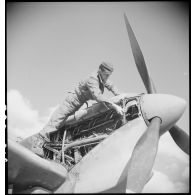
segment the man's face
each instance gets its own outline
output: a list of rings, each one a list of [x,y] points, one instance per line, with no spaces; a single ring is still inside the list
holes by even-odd
[[[112,72],[105,70],[101,70],[99,71],[102,81],[105,83],[109,77],[112,73]]]

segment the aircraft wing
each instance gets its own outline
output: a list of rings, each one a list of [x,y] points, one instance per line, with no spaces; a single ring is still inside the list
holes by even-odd
[[[55,190],[58,187],[66,180],[67,172],[65,168],[61,165],[54,162],[43,159],[32,152],[21,145],[9,139],[8,140],[8,183],[10,184],[17,185],[18,190],[24,190],[30,187],[34,187],[38,186],[51,191]]]

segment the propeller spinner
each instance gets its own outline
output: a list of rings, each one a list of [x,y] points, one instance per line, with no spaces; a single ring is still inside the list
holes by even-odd
[[[146,94],[142,96],[141,103],[141,107],[142,113],[146,120],[150,120],[149,121],[156,117],[159,117],[161,120],[160,131],[160,135],[161,135],[166,132],[166,130],[172,127],[179,119],[182,115],[186,107],[186,101],[183,99],[176,96],[165,94]]]

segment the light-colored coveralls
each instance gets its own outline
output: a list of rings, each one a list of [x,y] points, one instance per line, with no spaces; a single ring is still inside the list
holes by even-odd
[[[85,102],[89,100],[94,100],[98,102],[104,101],[105,100],[103,96],[102,95],[104,92],[104,87],[105,87],[115,95],[119,95],[119,91],[108,79],[105,84],[97,72],[96,72],[87,78],[79,82],[78,86],[76,87],[72,93],[67,93],[67,95],[63,101],[56,110],[51,117],[49,121],[46,125],[39,133],[45,137],[48,137],[49,133],[57,131],[63,123],[63,121],[67,119],[70,115],[74,114]]]

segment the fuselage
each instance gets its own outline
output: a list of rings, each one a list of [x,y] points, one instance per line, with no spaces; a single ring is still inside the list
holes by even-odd
[[[145,131],[146,131],[151,119],[158,116],[161,120],[160,135],[161,135],[171,128],[181,116],[185,108],[186,104],[184,100],[175,96],[163,94],[123,94],[111,98],[111,101],[123,107],[125,116],[121,117],[114,112],[109,104],[105,103],[97,103],[88,108],[78,111],[73,115],[68,118],[65,122],[65,126],[60,130],[59,134],[54,136],[53,143],[49,143],[45,149],[53,148],[58,149],[60,154],[62,143],[58,142],[56,137],[62,137],[64,132],[67,131],[72,136],[76,136],[68,142],[65,142],[65,146],[64,150],[65,156],[61,164],[66,165],[68,171],[65,172],[66,178],[63,184],[53,190],[54,193],[93,193],[109,191],[117,186],[119,186],[126,180],[128,172],[128,166],[130,162],[132,153],[136,144]],[[60,159],[57,158],[55,151],[46,154],[48,160],[57,161],[59,166]],[[74,159],[76,154],[75,151],[79,152],[80,158],[79,160]]]
[[[136,107],[139,113],[139,117],[141,115],[148,126],[150,120],[155,117],[159,117],[162,121],[160,134],[162,135],[164,133],[174,125],[179,119],[182,115],[185,109],[186,105],[186,101],[183,99],[176,96],[165,94],[145,94],[143,93],[139,94],[125,93],[120,95],[112,97],[111,100],[112,101],[117,104],[122,106],[124,109],[126,115],[130,115],[131,114],[127,111],[132,107]],[[64,123],[71,125],[88,119],[97,115],[106,112],[109,108],[110,110],[109,104],[97,103],[95,105],[94,103],[91,107],[81,110],[77,111],[74,115],[70,116]],[[133,114],[137,114],[135,113],[130,113]]]
[[[128,166],[130,162],[132,153],[135,146],[141,136],[146,131],[151,119],[158,116],[161,120],[160,135],[161,135],[171,128],[182,115],[186,104],[184,100],[175,96],[164,94],[122,94],[119,96],[112,97],[112,101],[119,105],[123,106],[125,117],[123,117],[123,124],[117,129],[113,133],[94,148],[72,169],[70,170],[70,174],[74,179],[76,174],[78,182],[75,182],[74,192],[82,193],[87,192],[91,193],[94,192],[104,192],[112,189],[117,186],[120,186],[126,178],[128,173]],[[77,121],[86,119],[89,115],[76,113],[78,117],[74,117]],[[91,114],[90,116],[97,114],[96,109],[101,104],[97,103],[94,107],[89,108]],[[98,113],[106,111],[109,105],[104,105],[106,106],[98,109]]]

